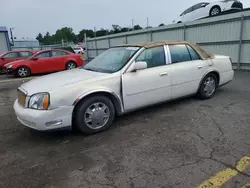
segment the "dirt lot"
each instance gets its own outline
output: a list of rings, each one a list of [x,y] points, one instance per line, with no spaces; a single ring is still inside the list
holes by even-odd
[[[235,81],[219,89],[215,97],[210,100],[202,101],[195,98],[189,98],[172,102],[149,108],[118,118],[111,129],[106,132],[91,136],[86,136],[79,133],[65,132],[43,133],[33,131],[21,125],[16,119],[12,106],[16,96],[16,89],[23,81],[5,82],[0,82],[0,187],[63,187],[123,188],[144,187],[152,188],[159,187],[174,188],[205,187],[206,183],[210,183],[210,187],[242,187],[250,182],[250,163],[249,159],[250,149],[250,72],[236,72]]]

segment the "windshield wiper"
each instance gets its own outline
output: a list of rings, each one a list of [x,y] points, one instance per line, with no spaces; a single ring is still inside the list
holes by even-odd
[[[90,68],[87,68],[83,67],[83,69],[95,72],[99,72],[98,71]]]

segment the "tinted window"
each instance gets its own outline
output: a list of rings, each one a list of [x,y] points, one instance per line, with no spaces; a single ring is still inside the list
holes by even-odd
[[[194,8],[193,6],[184,11],[181,15],[182,16],[191,12],[195,9]]]
[[[50,57],[50,52],[49,51],[47,52],[43,52],[38,54],[36,57],[41,58],[46,58]]]
[[[194,10],[196,10],[203,7],[202,6],[202,5],[206,5],[205,6],[209,4],[210,3],[206,3],[204,2],[202,3],[201,3],[194,5]]]
[[[17,52],[11,52],[7,54],[3,57],[6,58],[8,59],[9,58],[18,58],[19,57],[19,53]]]
[[[185,61],[190,61],[191,59],[189,52],[186,46],[187,45],[169,45],[169,47],[171,55],[172,63],[184,62]]]
[[[159,47],[150,48],[145,50],[137,57],[136,62],[141,61],[143,61],[147,63],[147,67],[150,68],[160,66],[166,65],[165,56],[165,54],[163,46]]]
[[[20,56],[23,57],[28,57],[33,55],[31,52],[27,51],[25,52],[20,52]]]
[[[192,60],[199,60],[200,58],[196,51],[191,47],[188,45],[187,46],[188,50],[190,54]]]
[[[61,56],[69,55],[65,52],[63,51],[62,51],[52,51],[52,57]]]

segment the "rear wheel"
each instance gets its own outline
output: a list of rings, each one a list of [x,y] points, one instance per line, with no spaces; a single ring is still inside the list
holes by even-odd
[[[69,70],[77,68],[77,64],[73,61],[71,61],[67,63],[66,66],[66,70]]]
[[[211,73],[207,75],[203,80],[201,84],[199,89],[198,94],[201,99],[208,99],[212,98],[215,94],[218,84],[218,80],[215,74]]]
[[[20,67],[19,67],[16,72],[16,76],[21,77],[26,77],[30,76],[31,72],[29,68],[24,66]]]
[[[219,6],[217,6],[213,7],[210,11],[210,16],[214,16],[217,15],[221,13],[221,10]]]
[[[99,95],[95,95],[95,96],[88,98],[87,99],[82,101],[77,105],[75,113],[74,121],[76,125],[77,128],[82,132],[86,134],[94,134],[105,130],[109,128],[111,125],[114,119],[115,115],[115,111],[114,106],[111,100],[108,98],[104,96]]]

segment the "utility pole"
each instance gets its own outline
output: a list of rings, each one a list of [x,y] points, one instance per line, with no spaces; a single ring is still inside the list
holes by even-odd
[[[134,19],[132,19],[132,30],[134,30]]]
[[[12,44],[14,47],[14,42],[13,33],[13,29],[15,28],[10,28],[10,32]]]
[[[96,27],[94,27],[94,36],[96,39]]]
[[[147,28],[149,28],[149,20],[147,16]]]

